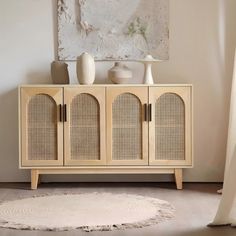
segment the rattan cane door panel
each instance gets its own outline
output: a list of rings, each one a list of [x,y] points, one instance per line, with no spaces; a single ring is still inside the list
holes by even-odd
[[[168,87],[151,87],[150,90],[150,102],[153,106],[152,115],[152,120],[149,124],[149,132],[150,142],[149,140],[150,148],[150,164],[165,165],[191,165],[191,93],[191,87],[178,87],[174,88]]]
[[[107,133],[108,163],[112,165],[143,165],[148,163],[147,155],[147,139],[148,137],[147,132],[148,130],[147,121],[144,121],[144,104],[147,103],[147,88],[136,88],[131,87],[127,88],[108,88],[107,97],[108,97],[107,108]]]
[[[104,104],[105,96],[105,88],[87,88],[86,89],[80,88],[65,88],[65,104],[67,104],[68,109],[67,113],[68,121],[64,123],[65,127],[65,161],[66,165],[98,165],[105,164],[105,155],[104,150],[105,140],[104,133],[105,121],[104,117],[105,113],[105,108]]]
[[[59,104],[62,104],[63,99],[62,92],[62,88],[53,88],[49,89],[45,88],[21,88],[21,108],[22,140],[21,138],[22,146],[22,166],[38,166],[59,165],[63,165],[63,123],[58,121],[59,109]]]

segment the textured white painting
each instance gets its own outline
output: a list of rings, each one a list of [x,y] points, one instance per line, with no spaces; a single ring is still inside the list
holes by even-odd
[[[151,54],[154,58],[161,59],[168,59],[168,52],[169,30],[168,26],[169,18],[169,0],[58,0],[58,55],[60,60],[75,60],[81,53],[86,52],[92,54],[95,58],[100,60],[119,59],[128,60],[144,58],[147,54]]]

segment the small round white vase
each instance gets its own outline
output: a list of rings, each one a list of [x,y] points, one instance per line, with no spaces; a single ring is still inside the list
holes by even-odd
[[[132,72],[127,66],[120,62],[115,62],[114,66],[108,71],[108,77],[113,83],[118,84],[124,84],[129,82],[129,81],[132,77]]]
[[[86,53],[82,53],[78,58],[77,56],[77,61],[76,68],[77,76],[79,84],[87,85],[92,84],[94,83],[95,77],[95,62],[93,56],[85,52]]]

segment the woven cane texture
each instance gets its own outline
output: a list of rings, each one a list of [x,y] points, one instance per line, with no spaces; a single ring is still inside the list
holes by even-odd
[[[125,93],[118,96],[115,100],[112,106],[112,126],[113,124],[112,133],[112,159],[117,160],[137,160],[142,159],[142,107],[140,102],[138,98],[134,95],[127,93]]]
[[[177,95],[172,93],[166,93],[160,97],[157,101],[155,105],[155,151],[156,149],[155,158],[157,160],[185,160],[185,108],[183,100]]]
[[[83,93],[73,98],[70,109],[71,112],[70,117],[70,128],[71,150],[71,160],[100,160],[100,114],[99,116],[100,111],[98,101],[91,95]]]
[[[32,97],[28,105],[27,123],[28,127],[28,160],[57,160],[57,106],[53,99],[49,96],[45,94],[40,94]]]

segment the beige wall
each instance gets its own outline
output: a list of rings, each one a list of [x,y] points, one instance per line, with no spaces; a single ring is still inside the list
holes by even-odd
[[[195,165],[194,169],[186,170],[184,175],[185,181],[221,181],[223,176],[227,131],[228,113],[234,49],[236,42],[236,31],[235,27],[236,17],[236,0],[170,0],[170,61],[159,63],[154,69],[156,83],[192,83],[194,87],[194,145]],[[55,1],[43,0],[0,0],[0,99],[0,181],[29,181],[29,171],[18,170],[17,94],[17,85],[27,83],[50,83],[50,63],[55,57],[56,38],[55,31]],[[44,180],[48,181],[71,180],[91,181],[95,180],[106,181],[106,176],[81,176],[49,177],[45,176]],[[142,180],[171,180],[171,177],[156,177],[145,175],[147,176],[110,176],[109,180],[119,181]],[[97,63],[97,83],[106,82],[106,70],[111,67],[112,63]],[[136,82],[141,82],[143,69],[140,64],[128,64],[134,71]],[[72,83],[76,83],[75,64],[70,62],[70,73]]]

